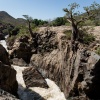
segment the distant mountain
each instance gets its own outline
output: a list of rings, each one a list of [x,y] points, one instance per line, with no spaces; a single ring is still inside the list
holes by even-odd
[[[20,18],[16,19],[14,18],[6,12],[4,11],[0,11],[0,22],[9,23],[16,26],[17,25],[25,24],[26,22],[24,19]]]

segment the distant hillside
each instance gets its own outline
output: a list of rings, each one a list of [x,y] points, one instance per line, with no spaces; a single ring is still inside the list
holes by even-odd
[[[12,24],[16,26],[17,25],[25,24],[26,21],[24,19],[20,18],[16,19],[14,18],[6,12],[4,11],[0,11],[0,22],[8,23]]]

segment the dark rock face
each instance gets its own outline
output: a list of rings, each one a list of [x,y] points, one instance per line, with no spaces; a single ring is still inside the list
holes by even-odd
[[[7,51],[5,49],[1,44],[0,46],[0,88],[15,95],[17,95],[17,91],[18,85],[16,79],[16,72],[10,65]]]
[[[24,37],[22,37],[16,40],[15,40],[14,44],[12,44],[10,48],[10,46],[8,47],[12,50],[9,50],[10,58],[12,59],[13,63],[14,64],[18,65],[21,66],[19,65],[25,66],[30,62],[30,58],[32,54],[30,45],[28,41],[28,37],[26,36]],[[8,44],[9,46],[9,43]]]
[[[4,33],[0,33],[0,40],[4,40],[5,38],[6,37],[2,34]]]
[[[30,63],[30,59],[32,55],[32,54],[36,54],[40,52],[41,54],[52,51],[52,50],[57,48],[57,40],[55,36],[56,35],[55,33],[50,31],[46,31],[44,35],[44,33],[34,33],[32,40],[31,40],[26,36],[21,37],[18,39],[14,40],[14,45],[13,43],[9,41],[9,40],[8,38],[7,43],[9,50],[10,58],[11,58],[13,62],[14,63],[18,65],[20,65],[13,61],[16,61],[12,59],[16,58],[21,59],[22,59],[28,64]]]
[[[10,64],[8,56],[9,56],[7,52],[4,47],[0,44],[0,61],[7,65],[11,65]]]
[[[33,67],[32,67],[25,69],[23,72],[23,76],[25,83],[27,87],[37,87],[48,88],[48,86],[45,80],[41,74],[42,73],[38,73],[40,72]]]
[[[38,44],[37,51],[41,53],[51,52],[52,50],[57,49],[57,45],[58,43],[56,37],[57,34],[55,32],[51,31],[46,31],[45,33],[41,33],[38,37],[38,41],[37,42]]]
[[[100,56],[99,56],[96,54],[92,52],[91,53],[85,50],[82,52],[82,53],[80,61],[80,64],[78,70],[78,75],[74,84],[73,90],[70,92],[70,97],[75,97],[75,96],[79,97],[77,96],[82,96],[88,99],[88,98],[95,100],[99,100],[100,98],[99,92],[100,90],[100,86],[98,85],[100,81],[99,82],[100,78],[99,76],[100,76],[99,70],[100,72],[99,68],[100,62]]]
[[[18,99],[13,95],[1,89],[0,90],[0,100],[20,100]]]
[[[91,83],[88,82],[89,85],[90,83],[89,88],[89,90],[88,88],[86,92],[89,98],[95,100],[99,100],[100,98],[100,60],[95,64],[94,69],[93,68],[90,74],[90,75],[94,77],[91,79]]]
[[[15,95],[17,94],[17,89],[18,87],[16,79],[16,71],[12,68],[11,67],[11,66],[3,64],[0,60],[0,77],[1,75],[0,80],[0,88],[11,93]]]

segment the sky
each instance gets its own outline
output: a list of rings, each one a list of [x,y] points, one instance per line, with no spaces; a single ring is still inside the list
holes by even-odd
[[[23,18],[22,14],[23,15],[28,15],[32,17],[33,19],[38,18],[36,19],[48,20],[53,19],[57,17],[61,17],[65,15],[64,10],[63,12],[63,8],[67,8],[69,4],[73,3],[75,2],[79,4],[80,6],[79,10],[82,11],[83,11],[83,7],[85,6],[89,6],[91,4],[95,1],[100,4],[100,0],[0,0],[0,11],[5,11],[15,18]]]

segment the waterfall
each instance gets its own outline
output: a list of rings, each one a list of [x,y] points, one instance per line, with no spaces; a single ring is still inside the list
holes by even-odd
[[[4,40],[1,40],[0,43],[8,52],[7,48],[6,41]],[[5,37],[5,39],[9,36],[7,34]]]

